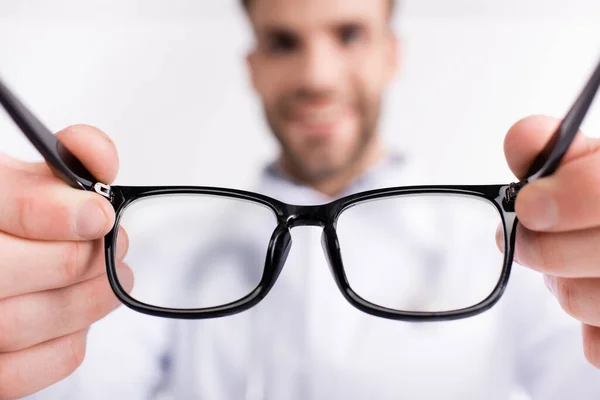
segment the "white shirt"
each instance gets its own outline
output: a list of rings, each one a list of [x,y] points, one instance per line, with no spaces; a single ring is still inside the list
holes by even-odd
[[[600,399],[600,372],[587,363],[583,354],[580,323],[565,314],[544,285],[540,274],[515,264],[504,296],[492,309],[475,317],[447,322],[411,323],[377,318],[355,309],[343,298],[330,273],[321,245],[321,229],[314,227],[299,227],[292,230],[292,248],[277,283],[264,300],[253,309],[228,317],[205,320],[173,320],[147,316],[122,307],[93,326],[89,334],[86,357],[82,366],[68,378],[30,397],[34,399],[138,399],[160,398],[237,400],[250,399],[540,399]],[[332,200],[315,191],[286,179],[270,166],[265,170],[255,190],[292,204],[321,204]],[[418,171],[392,157],[369,171],[343,194],[381,187],[418,184]],[[462,243],[477,239],[465,237]]]

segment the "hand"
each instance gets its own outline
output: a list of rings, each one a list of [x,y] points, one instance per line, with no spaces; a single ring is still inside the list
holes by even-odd
[[[119,303],[110,288],[105,272],[102,237],[112,228],[115,218],[113,208],[106,199],[94,193],[72,188],[53,175],[45,163],[26,163],[4,155],[0,156],[0,399],[19,398],[38,391],[70,375],[83,362],[88,327],[117,307]],[[103,181],[111,182],[119,168],[116,147],[105,134],[89,126],[75,126],[66,129],[57,135],[94,175]],[[131,270],[121,262],[127,249],[127,236],[120,232],[117,254],[120,276],[128,290],[132,288],[133,278]]]
[[[585,357],[592,364],[600,369],[600,140],[585,137],[580,131],[555,173],[525,186],[518,194],[515,207],[519,221],[515,250],[515,262],[543,273],[548,287],[568,314],[582,322]],[[509,131],[505,139],[504,148],[508,164],[515,175],[521,178],[560,122],[559,120],[547,117],[535,116],[519,121]]]

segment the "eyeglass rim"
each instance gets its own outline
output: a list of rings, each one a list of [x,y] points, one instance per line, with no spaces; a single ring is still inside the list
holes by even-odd
[[[510,185],[504,184],[488,185],[422,185],[389,187],[360,192],[342,197],[325,204],[304,206],[289,204],[263,194],[237,189],[203,186],[113,186],[114,206],[116,217],[114,228],[104,237],[107,275],[112,289],[122,303],[135,311],[154,316],[181,319],[202,319],[224,317],[245,311],[255,306],[266,297],[275,283],[285,263],[286,253],[280,266],[276,264],[282,260],[276,258],[290,249],[278,244],[289,240],[289,230],[298,225],[322,226],[323,230],[324,249],[333,277],[340,292],[351,305],[364,312],[382,318],[407,321],[446,321],[474,316],[491,308],[503,295],[509,280],[514,253],[514,247],[518,220],[514,211],[514,200],[506,201]],[[502,268],[498,282],[490,294],[478,303],[461,309],[435,312],[421,312],[397,310],[380,306],[363,298],[354,291],[346,278],[335,226],[340,215],[351,206],[367,201],[418,194],[460,195],[482,199],[492,204],[499,213],[503,228],[505,248]],[[181,309],[157,306],[140,301],[126,292],[119,282],[116,271],[115,250],[119,223],[127,207],[137,201],[145,198],[187,194],[221,197],[253,202],[270,208],[278,220],[268,246],[263,276],[257,286],[247,295],[233,302],[213,307]],[[269,254],[280,255],[270,260]]]

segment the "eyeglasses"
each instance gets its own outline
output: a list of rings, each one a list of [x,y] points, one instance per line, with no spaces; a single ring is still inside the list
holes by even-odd
[[[435,321],[470,317],[490,309],[502,296],[509,281],[518,222],[514,207],[519,190],[527,184],[553,173],[573,140],[600,86],[600,63],[558,128],[531,166],[524,180],[507,184],[479,185],[403,186],[371,190],[349,195],[321,205],[293,205],[259,193],[228,188],[192,186],[121,186],[104,184],[93,177],[82,164],[17,98],[0,80],[0,102],[17,125],[43,156],[54,173],[72,187],[94,192],[110,201],[116,213],[116,223],[104,239],[107,276],[115,295],[129,308],[153,316],[186,319],[216,318],[238,313],[257,305],[271,291],[281,273],[292,245],[290,230],[301,225],[322,227],[321,242],[332,276],[345,299],[359,310],[378,317],[409,321]],[[124,227],[130,244],[126,262],[134,270],[135,282],[133,291],[127,293],[119,281],[115,251],[120,226]],[[499,251],[496,245],[498,226],[505,251]]]

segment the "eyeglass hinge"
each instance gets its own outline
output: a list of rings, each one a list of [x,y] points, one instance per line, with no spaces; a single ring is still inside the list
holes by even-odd
[[[101,182],[97,182],[94,186],[94,191],[99,194],[109,199],[110,201],[112,195],[111,188],[110,186],[102,183]]]
[[[508,187],[505,192],[505,206],[511,210],[509,211],[514,211],[514,203],[516,199],[518,192],[528,183],[527,180],[522,180],[522,181],[510,183]]]

